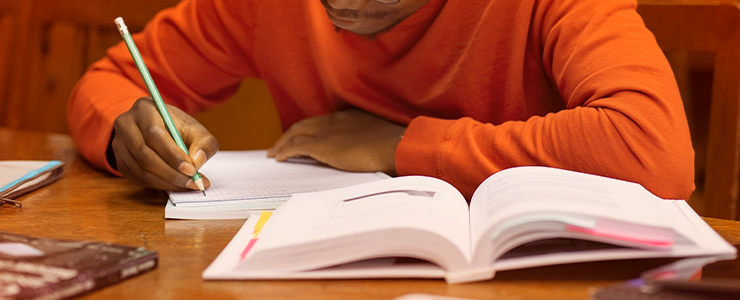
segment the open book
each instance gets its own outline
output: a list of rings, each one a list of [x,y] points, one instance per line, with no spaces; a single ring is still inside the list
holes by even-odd
[[[478,187],[469,205],[457,190],[443,180],[418,176],[401,177],[323,192],[296,194],[273,214],[261,229],[257,218],[251,218],[203,274],[204,279],[378,278],[409,277],[422,278],[445,278],[449,284],[490,279],[496,271],[586,261],[663,257],[719,256],[736,254],[736,250],[715,232],[682,200],[661,200],[638,184],[592,175],[544,167],[519,167],[502,171],[491,176]]]
[[[21,202],[13,200],[18,197],[49,184],[60,178],[64,172],[63,168],[64,164],[60,161],[34,161],[13,160],[9,161],[0,161],[0,205],[5,204],[10,204],[21,208]]]
[[[275,209],[289,199],[294,193],[322,191],[390,178],[387,174],[376,172],[350,172],[338,170],[321,164],[311,159],[292,159],[287,162],[279,162],[267,157],[266,150],[255,150],[251,151],[220,151],[204,165],[200,172],[210,178],[211,184],[204,197],[200,191],[184,192],[170,192],[170,200],[165,209],[165,219],[245,219],[252,214],[257,214],[261,211]]]

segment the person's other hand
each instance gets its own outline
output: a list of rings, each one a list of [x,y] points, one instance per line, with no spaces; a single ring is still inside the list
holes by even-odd
[[[195,173],[210,158],[218,151],[218,141],[208,130],[192,117],[174,106],[167,106],[173,121],[185,143],[189,148],[190,158],[178,147],[166,128],[153,100],[149,97],[144,97],[137,100],[131,109],[116,118],[114,124],[114,136],[111,146],[115,155],[118,171],[132,183],[161,190],[179,191],[198,190],[191,178]],[[210,187],[210,181],[202,175],[203,183],[205,188]]]
[[[395,150],[407,128],[374,115],[356,109],[352,109],[321,116],[304,119],[291,126],[268,151],[268,157],[273,157],[280,162],[292,157],[306,156],[336,168],[349,171],[366,172],[382,171],[392,176],[396,175],[395,166]]]

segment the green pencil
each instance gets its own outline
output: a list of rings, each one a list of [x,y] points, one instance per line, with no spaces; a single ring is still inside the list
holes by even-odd
[[[148,70],[122,18],[118,17],[115,22],[134,61],[148,89],[163,120],[170,134],[176,143],[185,153],[189,155],[189,152],[177,129],[174,124],[163,100],[160,95]],[[193,181],[203,194],[204,196],[206,195],[200,174],[196,170],[196,174],[191,177]]]

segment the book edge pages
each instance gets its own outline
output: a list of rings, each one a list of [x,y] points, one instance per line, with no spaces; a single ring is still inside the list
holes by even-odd
[[[252,215],[259,215],[261,211],[272,210],[278,207],[277,203],[254,203],[257,204],[263,204],[265,205],[231,205],[200,207],[176,207],[169,198],[165,207],[165,219],[179,219],[202,220],[229,219],[246,219]]]

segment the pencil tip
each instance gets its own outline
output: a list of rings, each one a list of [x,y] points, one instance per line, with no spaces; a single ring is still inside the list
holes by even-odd
[[[200,178],[195,181],[194,182],[198,189],[199,190],[203,193],[204,197],[206,195],[205,190],[202,179],[201,180]]]

